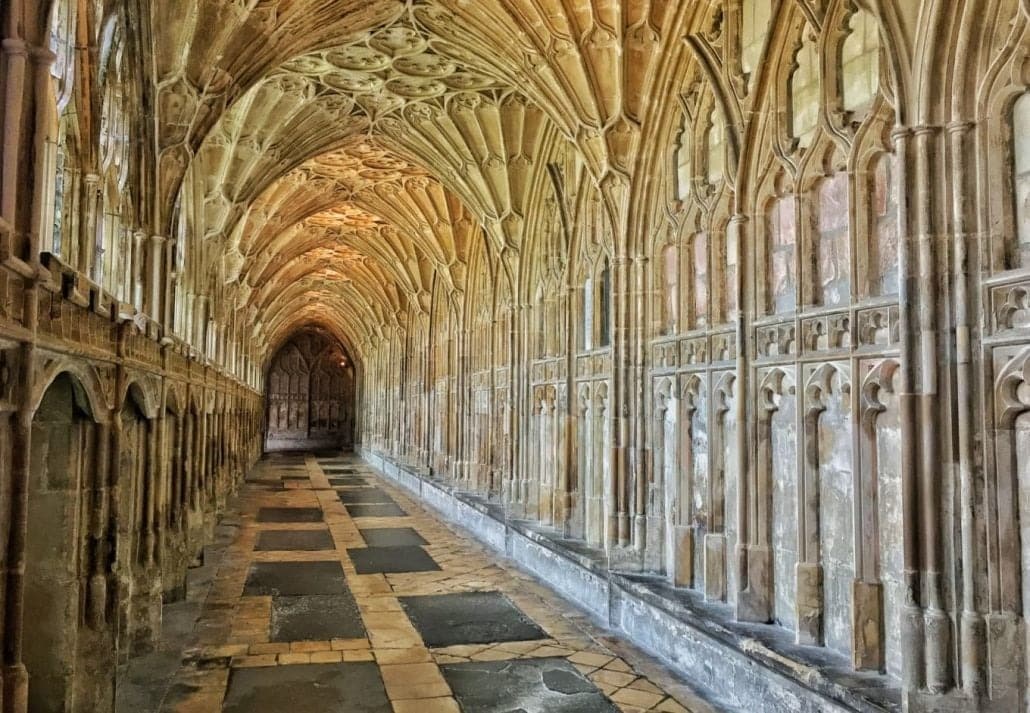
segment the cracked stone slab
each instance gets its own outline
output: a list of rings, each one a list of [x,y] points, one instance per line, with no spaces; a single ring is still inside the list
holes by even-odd
[[[391,713],[392,709],[376,664],[369,661],[333,664],[307,664],[253,668],[232,669],[227,693],[222,706],[223,713],[282,713],[290,710],[296,713],[343,711],[350,713]]]
[[[343,593],[334,595],[282,596],[273,597],[271,613],[270,640],[274,642],[319,641],[336,638],[353,639],[364,637],[366,633],[357,603],[348,587]]]
[[[339,491],[338,495],[340,501],[345,504],[386,503],[393,503],[395,502],[389,494],[378,488],[371,487],[365,488]]]
[[[379,574],[439,571],[441,568],[425,550],[418,546],[390,546],[386,547],[372,547],[348,549],[348,554],[358,574]]]
[[[323,521],[323,514],[321,508],[287,507],[263,507],[258,510],[256,521],[260,523],[307,523]]]
[[[619,713],[619,709],[590,681],[583,676],[570,662],[562,658],[539,658],[502,661],[473,662],[441,665],[441,671],[464,713]]]
[[[371,517],[404,517],[408,514],[394,503],[371,503],[369,504],[350,504],[346,505],[347,512],[354,518]]]
[[[328,530],[266,530],[260,532],[255,546],[255,551],[322,551],[335,549],[335,544]]]
[[[339,561],[316,561],[312,562],[258,562],[251,564],[243,591],[244,596],[262,596],[340,594],[347,591],[343,570]]]
[[[429,543],[414,529],[409,527],[402,528],[380,528],[360,529],[360,533],[368,547],[390,547],[413,546],[422,546]]]
[[[438,648],[462,644],[478,644],[545,639],[549,636],[501,592],[467,592],[462,593],[422,596],[399,597],[399,602],[428,647]]]

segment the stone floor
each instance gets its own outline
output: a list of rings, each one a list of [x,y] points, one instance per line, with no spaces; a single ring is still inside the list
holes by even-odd
[[[655,711],[708,713],[713,710],[665,668],[626,643],[609,636],[564,600],[426,511],[353,456],[285,455],[264,459],[251,474],[232,512],[224,518],[202,566],[193,572],[188,600],[165,607],[165,638],[155,652],[131,661],[121,673],[118,696],[118,713],[297,713],[338,711],[352,713],[590,713]]]

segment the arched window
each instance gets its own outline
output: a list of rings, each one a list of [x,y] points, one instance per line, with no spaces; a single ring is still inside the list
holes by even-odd
[[[841,48],[841,93],[844,110],[851,112],[858,112],[868,107],[876,96],[879,88],[879,39],[877,21],[870,13],[858,9],[852,16],[848,26],[849,32]]]
[[[679,315],[679,247],[674,244],[668,244],[662,249],[661,276],[662,334],[673,334],[677,331]]]
[[[897,219],[898,199],[898,191],[893,169],[893,157],[885,152],[877,161],[873,169],[870,214],[870,253],[868,258],[869,284],[869,292],[871,296],[885,296],[897,294],[899,289],[898,248],[899,244]]]
[[[599,284],[600,290],[598,316],[599,320],[598,341],[598,347],[608,347],[611,343],[611,274],[609,262],[606,256],[600,275]]]
[[[772,0],[743,0],[741,10],[741,30],[740,34],[741,56],[741,67],[744,73],[752,75],[759,63],[771,20],[772,12]]]
[[[49,167],[48,171],[50,184],[47,190],[53,194],[53,201],[44,201],[46,213],[42,216],[41,226],[44,232],[41,248],[58,255],[67,255],[69,245],[65,245],[65,213],[72,207],[67,197],[71,182],[67,173],[71,167],[68,160],[67,144],[69,137],[68,125],[74,117],[72,102],[74,81],[77,4],[69,0],[61,0],[53,5],[49,28],[49,49],[54,53],[54,60],[51,66],[51,79],[53,91],[53,115],[57,120],[51,127],[47,138],[45,163]]]
[[[694,325],[698,328],[708,323],[709,293],[708,235],[702,232],[694,235],[691,240],[691,274],[693,301],[693,311]]]
[[[803,35],[804,39],[796,57],[797,67],[791,79],[790,88],[790,95],[792,114],[791,133],[798,140],[799,146],[806,148],[811,145],[818,123],[821,104],[819,70],[819,56],[815,37],[806,24]]]
[[[848,175],[846,171],[840,171],[818,183],[816,209],[813,231],[817,247],[817,277],[816,296],[821,305],[834,306],[850,303],[851,266],[848,215]]]
[[[1030,267],[1030,92],[1022,95],[1015,103],[1012,116],[1013,136],[1014,203],[1015,211],[1015,235],[1017,243],[1015,266]]]
[[[96,279],[107,291],[126,302],[133,302],[135,280],[132,271],[132,238],[123,221],[123,207],[130,204],[125,195],[125,188],[128,180],[129,158],[128,120],[120,83],[120,66],[122,55],[119,38],[116,33],[114,41],[118,43],[110,60],[112,64],[106,75],[108,80],[105,87],[100,124],[100,153],[102,218],[98,223],[97,247],[99,271]]]
[[[707,174],[709,183],[714,184],[722,180],[725,172],[725,151],[726,131],[722,114],[717,105],[713,103],[709,119],[709,130],[707,136]]]
[[[594,341],[593,337],[594,321],[594,279],[589,275],[585,280],[582,290],[582,316],[580,340],[581,349],[588,350],[593,348]]]
[[[795,201],[791,194],[775,200],[767,215],[769,275],[769,292],[771,312],[780,313],[793,311],[796,307],[796,283],[797,279],[796,256],[796,236]]]
[[[683,123],[676,147],[677,189],[677,198],[684,201],[690,196],[693,173],[693,165],[690,117],[684,114]]]

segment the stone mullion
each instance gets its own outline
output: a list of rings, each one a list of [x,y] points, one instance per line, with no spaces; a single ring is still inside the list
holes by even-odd
[[[469,350],[472,340],[472,332],[464,325],[455,329],[455,353],[456,381],[455,395],[456,403],[453,412],[456,417],[454,425],[455,442],[454,447],[455,466],[453,475],[456,481],[461,483],[466,487],[473,487],[470,482],[471,471],[473,470],[467,430],[474,429],[474,416],[469,391],[472,386],[469,376],[470,362]]]
[[[27,529],[31,437],[33,409],[30,403],[33,374],[34,344],[30,342],[21,346],[19,407],[13,420],[12,437],[12,454],[7,547],[4,575],[2,636],[3,682],[0,698],[4,713],[24,713],[27,709],[28,674],[22,658],[24,595],[25,552]],[[34,330],[36,322],[35,293],[38,288],[33,284],[28,291],[27,306],[31,312],[27,320]]]
[[[197,414],[187,413],[185,421],[186,427],[184,438],[184,464],[185,468],[184,477],[187,482],[187,496],[189,503],[188,508],[195,514],[200,508],[198,480],[199,473],[196,447],[197,425]],[[188,521],[190,513],[187,513]]]
[[[148,567],[153,567],[155,563],[154,551],[156,540],[154,525],[156,514],[156,498],[159,488],[160,479],[159,474],[158,444],[161,418],[146,419],[146,440],[147,466],[143,474],[143,481],[141,485],[144,499],[143,508],[143,544],[145,563]]]
[[[578,416],[577,409],[578,399],[576,387],[575,315],[577,302],[575,285],[570,283],[565,286],[566,302],[565,309],[562,313],[564,320],[565,348],[565,411],[562,415],[564,419],[564,466],[559,474],[561,483],[556,490],[555,517],[555,524],[562,529],[564,535],[569,537],[573,503],[572,474],[576,472],[576,479],[582,496],[582,473],[578,473],[578,459],[576,455],[576,438],[578,430]],[[570,276],[566,273],[567,281]]]
[[[96,448],[94,495],[90,526],[92,567],[89,580],[87,616],[91,626],[99,631],[106,619],[108,563],[109,557],[107,534],[112,514],[110,506],[111,440],[111,429],[108,420],[102,420],[96,424],[95,436]]]
[[[516,490],[514,501],[518,504],[520,512],[524,512],[525,505],[528,501],[530,468],[529,463],[533,446],[523,437],[529,434],[533,423],[532,410],[533,409],[531,392],[532,354],[529,330],[531,323],[535,324],[536,320],[530,317],[532,311],[531,304],[521,304],[518,344],[521,354],[518,384],[518,408],[517,412],[520,426],[514,433],[518,447],[517,461],[518,467],[515,476]]]
[[[735,376],[737,395],[734,403],[736,427],[735,444],[738,485],[736,506],[737,538],[734,566],[737,574],[736,618],[743,621],[767,621],[771,605],[770,598],[772,558],[770,543],[764,541],[751,517],[752,506],[758,495],[757,481],[766,465],[759,453],[752,453],[751,446],[769,448],[758,435],[752,436],[748,403],[758,395],[751,392],[751,345],[750,332],[758,305],[753,292],[756,267],[753,246],[755,235],[748,217],[741,213],[735,213],[728,224],[727,244],[731,239],[736,241],[737,267],[734,286],[737,310],[735,322]]]
[[[146,250],[146,279],[143,284],[143,312],[156,321],[161,321],[164,313],[162,309],[162,294],[164,290],[165,282],[162,271],[165,266],[166,250],[165,244],[167,241],[163,235],[151,235]]]
[[[521,412],[521,401],[519,397],[520,385],[520,373],[524,364],[521,358],[520,347],[522,335],[520,331],[522,307],[514,302],[509,311],[508,332],[504,336],[508,341],[509,348],[508,397],[508,407],[504,416],[509,437],[508,452],[504,454],[506,465],[502,486],[501,501],[507,506],[514,501],[519,468],[518,463],[520,448],[516,424]]]
[[[631,413],[634,417],[635,432],[633,436],[633,480],[635,484],[635,503],[633,519],[633,544],[638,553],[643,553],[646,547],[648,523],[647,502],[648,471],[647,464],[647,404],[646,371],[648,318],[646,280],[649,260],[646,256],[636,256],[632,261],[634,284],[634,299],[630,307],[636,315],[626,325],[633,324],[632,336],[633,360],[632,372],[634,388]]]
[[[974,479],[974,434],[976,429],[975,414],[973,347],[973,292],[970,288],[975,257],[976,236],[971,233],[970,202],[965,197],[976,193],[969,187],[976,174],[970,167],[970,136],[975,126],[968,122],[958,122],[948,127],[951,158],[951,192],[953,241],[954,245],[952,284],[955,312],[954,316],[956,355],[955,378],[956,387],[955,398],[957,405],[967,404],[969,408],[957,408],[956,417],[960,503],[962,579],[962,611],[960,617],[961,683],[966,692],[978,698],[985,689],[986,631],[984,617],[978,606],[977,580],[984,576],[986,558],[978,557],[977,544],[982,526],[977,520],[975,512],[977,497]]]
[[[621,547],[629,546],[630,542],[628,503],[628,459],[630,426],[629,421],[629,405],[632,398],[628,392],[630,367],[629,362],[629,329],[630,307],[629,281],[632,262],[628,256],[620,253],[612,263],[613,280],[612,309],[615,324],[612,332],[614,337],[611,347],[612,377],[613,387],[609,427],[612,433],[611,452],[611,476],[614,480],[612,509],[609,510],[610,525],[608,529],[607,549],[617,544]]]
[[[933,157],[939,154],[941,133],[937,127],[919,127],[914,132],[915,149],[914,232],[918,262],[917,332],[918,348],[918,371],[919,382],[914,396],[918,403],[919,439],[918,479],[920,483],[922,563],[924,576],[923,591],[925,596],[924,623],[926,655],[926,687],[932,693],[943,692],[952,686],[951,655],[951,623],[944,598],[943,541],[944,526],[941,510],[941,473],[946,471],[942,462],[939,414],[944,399],[940,391],[942,386],[937,371],[940,345],[938,307],[947,295],[938,294],[938,250],[937,221],[933,211],[937,205]]]

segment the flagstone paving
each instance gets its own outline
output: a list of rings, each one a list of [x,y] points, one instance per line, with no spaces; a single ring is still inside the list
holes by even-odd
[[[203,584],[184,609],[166,606],[166,621],[179,621],[173,639],[152,656],[130,664],[132,713],[333,713],[606,713],[610,712],[707,713],[714,710],[658,662],[596,626],[571,604],[421,507],[401,490],[354,457],[324,455],[269,457],[257,465],[238,498],[238,515],[223,517],[221,544],[212,549]],[[169,662],[182,645],[179,666]]]

